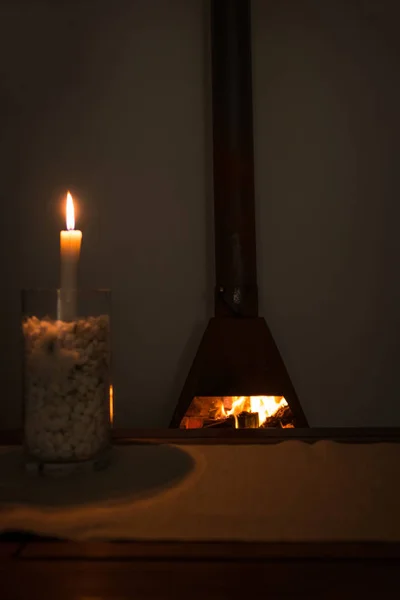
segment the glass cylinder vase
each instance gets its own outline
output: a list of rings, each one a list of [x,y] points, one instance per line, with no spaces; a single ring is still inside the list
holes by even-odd
[[[101,455],[110,443],[111,403],[110,296],[110,290],[74,291],[74,313],[69,312],[69,320],[61,319],[63,296],[60,290],[23,290],[22,295],[23,318],[22,323],[24,358],[23,362],[24,404],[24,436],[26,453],[29,458],[40,463],[68,463],[92,460]]]

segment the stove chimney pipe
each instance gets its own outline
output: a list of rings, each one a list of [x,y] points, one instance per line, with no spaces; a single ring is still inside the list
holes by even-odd
[[[258,317],[258,307],[254,190],[253,111],[252,98],[251,9],[250,0],[212,0],[211,7],[212,102],[213,118],[213,160],[216,282],[215,297],[215,316]]]

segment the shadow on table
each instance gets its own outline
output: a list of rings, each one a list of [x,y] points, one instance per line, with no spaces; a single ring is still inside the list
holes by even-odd
[[[76,472],[57,477],[49,475],[41,476],[27,473],[24,467],[22,450],[18,448],[5,448],[0,450],[0,510],[14,506],[22,506],[60,507],[93,505],[99,503],[132,501],[154,496],[163,491],[174,488],[193,471],[195,464],[191,456],[182,449],[166,445],[140,444],[113,448],[110,457],[110,463],[107,468],[98,471]]]

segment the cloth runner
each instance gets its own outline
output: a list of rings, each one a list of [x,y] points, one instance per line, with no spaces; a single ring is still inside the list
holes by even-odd
[[[19,530],[76,540],[193,540],[286,541],[400,541],[400,487],[397,483],[400,460],[400,444],[381,443],[371,444],[349,444],[321,441],[313,444],[297,441],[289,441],[271,445],[166,445],[138,444],[113,448],[111,465],[104,471],[74,474],[61,478],[32,476],[23,470],[22,451],[17,448],[0,448],[0,531]]]

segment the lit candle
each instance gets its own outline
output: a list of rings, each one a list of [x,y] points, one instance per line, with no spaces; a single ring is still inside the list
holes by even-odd
[[[78,268],[82,238],[82,232],[75,229],[75,220],[73,199],[68,191],[66,203],[66,230],[60,232],[60,247],[61,273],[58,315],[59,320],[69,321],[76,318],[77,305],[76,307],[78,282]]]

